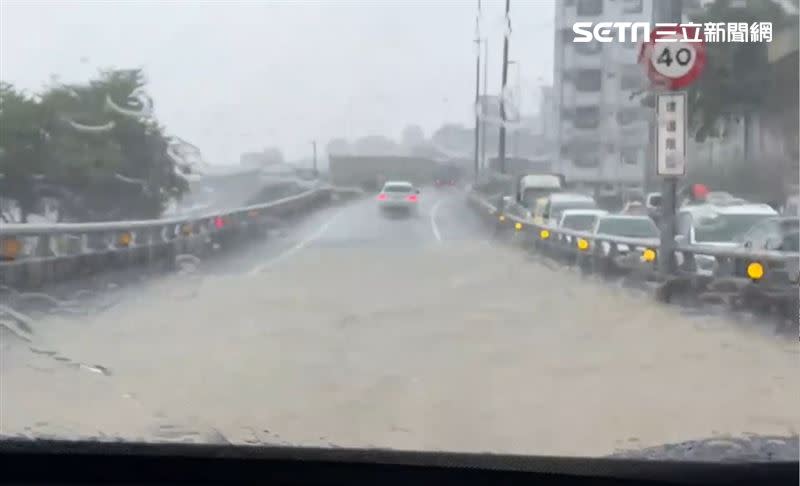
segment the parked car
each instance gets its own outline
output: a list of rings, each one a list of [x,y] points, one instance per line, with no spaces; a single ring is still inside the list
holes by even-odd
[[[562,212],[558,224],[558,228],[576,231],[589,232],[593,231],[594,226],[598,218],[607,215],[607,211],[600,209],[567,209]],[[571,244],[573,240],[572,236],[558,234],[558,239],[563,241],[568,244]]]
[[[563,212],[570,209],[598,209],[597,202],[590,196],[584,194],[574,193],[554,193],[538,199],[533,212],[533,222],[539,225],[556,226]]]
[[[612,214],[602,216],[598,218],[592,231],[596,238],[595,243],[595,250],[600,252],[599,257],[600,265],[603,271],[612,273],[638,266],[641,262],[640,258],[645,249],[652,248],[659,243],[660,232],[654,221],[649,216]],[[631,241],[624,243],[616,243],[609,241],[602,241],[602,237],[611,237],[624,238]]]
[[[599,217],[607,215],[607,211],[600,209],[567,209],[562,212],[558,224],[559,228],[567,229],[577,231],[591,231]]]
[[[730,204],[718,205],[707,204],[694,206],[686,206],[680,209],[677,216],[677,229],[676,242],[682,245],[733,248],[741,246],[741,237],[755,225],[769,218],[777,216],[777,212],[768,205],[755,203],[743,203],[733,200]],[[714,275],[717,269],[717,263],[715,258],[709,255],[695,254],[694,259],[698,275]],[[678,265],[683,263],[683,256],[679,254],[677,260]]]
[[[774,217],[766,219],[756,224],[737,239],[745,249],[756,251],[763,250],[795,252],[800,251],[800,218],[790,216],[788,217]]]
[[[796,216],[789,217],[774,217],[766,219],[755,225],[738,239],[746,251],[751,252],[767,251],[788,252],[800,252],[800,219]],[[797,283],[800,278],[800,263],[795,259],[787,262],[779,262],[763,263],[768,267],[767,271],[771,278],[779,278],[778,273],[791,282]],[[747,277],[746,267],[748,260],[737,260],[734,271],[737,276]]]
[[[771,217],[777,216],[777,212],[768,205],[756,203],[740,203],[736,200],[734,204],[716,205],[708,204],[693,206],[687,206],[680,209],[677,215],[677,233],[676,240],[683,244],[696,245],[730,247],[735,247],[741,244],[736,240],[758,223]]]

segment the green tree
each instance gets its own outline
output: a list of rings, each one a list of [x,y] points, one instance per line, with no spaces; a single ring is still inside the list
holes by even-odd
[[[47,139],[43,124],[41,105],[32,98],[17,90],[10,84],[0,82],[0,193],[3,198],[15,200],[21,211],[22,222],[26,222],[28,214],[34,209],[36,202],[34,188],[35,180],[46,172],[46,159],[45,155]]]
[[[177,172],[176,163],[168,154],[169,139],[152,115],[152,102],[145,92],[146,80],[141,70],[111,70],[102,72],[86,84],[69,86],[59,85],[50,87],[37,99],[21,93],[8,84],[0,85],[0,169],[3,175],[0,185],[4,197],[16,200],[25,217],[43,196],[58,197],[71,219],[84,220],[146,218],[159,217],[169,198],[179,198],[188,188],[188,184]]]
[[[706,43],[706,66],[699,80],[688,89],[690,115],[696,140],[702,142],[708,137],[717,137],[721,135],[720,122],[736,119],[744,113],[753,111],[764,105],[769,91],[770,71],[767,59],[767,43],[761,42],[736,43],[732,42]],[[748,1],[744,7],[732,5],[730,0],[715,0],[691,21],[700,23],[709,22],[744,22],[750,25],[755,22],[772,22],[775,29],[783,24],[787,15],[781,6],[772,0]]]

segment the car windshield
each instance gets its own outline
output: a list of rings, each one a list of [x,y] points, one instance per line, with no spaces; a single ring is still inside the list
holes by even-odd
[[[580,231],[590,230],[593,226],[597,218],[597,215],[585,214],[578,215],[565,215],[561,226],[566,229],[570,229]]]
[[[648,218],[603,218],[597,225],[597,234],[612,235],[623,237],[642,238],[655,238],[659,236],[658,228],[652,220]]]
[[[715,214],[707,216],[700,216],[695,219],[694,233],[696,242],[732,242],[752,228],[755,224],[771,216],[767,214]]]
[[[760,259],[760,250],[707,244],[690,256],[691,244],[729,241],[765,216],[732,214],[699,223],[689,217],[706,210],[756,212],[762,202],[782,209],[798,199],[797,1],[525,0],[105,1],[0,0],[0,439],[205,443],[264,446],[386,449],[581,457],[644,452],[673,442],[763,440],[745,451],[771,452],[775,438],[797,444],[797,290],[792,260]],[[644,41],[642,24],[680,22],[704,29],[693,48]],[[732,197],[713,206],[701,199],[708,191]],[[653,195],[662,208],[625,206]],[[659,235],[685,252],[662,253]],[[685,207],[686,187],[696,189],[697,205]],[[744,273],[753,262],[762,264],[763,275]],[[677,235],[659,233],[675,225]]]

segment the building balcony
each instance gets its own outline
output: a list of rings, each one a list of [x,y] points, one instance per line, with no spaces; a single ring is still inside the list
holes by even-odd
[[[599,105],[603,100],[603,91],[579,91],[570,83],[562,85],[562,97],[561,104],[565,107],[572,107],[594,105]]]
[[[605,56],[602,46],[598,51],[593,52],[590,50],[581,50],[586,48],[581,46],[594,46],[592,45],[604,46],[600,43],[576,44],[569,42],[564,44],[564,48],[563,65],[565,69],[583,68],[598,69],[603,68]]]

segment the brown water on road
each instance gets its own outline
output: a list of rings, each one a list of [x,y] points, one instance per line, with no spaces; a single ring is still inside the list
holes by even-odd
[[[55,435],[71,438],[103,434],[133,440],[219,440],[321,445],[537,454],[604,455],[620,449],[728,434],[797,434],[800,404],[796,383],[798,344],[740,327],[720,317],[693,317],[632,291],[604,285],[568,271],[551,269],[514,250],[482,243],[445,243],[411,251],[310,247],[257,275],[195,277],[177,274],[151,283],[135,298],[82,322],[53,317],[36,324],[35,349],[52,349],[76,363],[103,365],[109,375],[29,351],[24,342],[7,346],[3,356],[0,428],[4,434]]]

